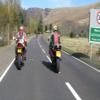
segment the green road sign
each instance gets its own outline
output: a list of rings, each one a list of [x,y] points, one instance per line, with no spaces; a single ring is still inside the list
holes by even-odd
[[[91,28],[90,31],[90,39],[91,43],[98,42],[100,42],[100,28]]]
[[[90,12],[90,22],[89,35],[89,43],[100,43],[100,9],[91,9]]]

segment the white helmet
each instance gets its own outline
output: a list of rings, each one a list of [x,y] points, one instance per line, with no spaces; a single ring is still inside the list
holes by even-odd
[[[23,31],[24,29],[24,27],[23,26],[19,26],[21,27],[18,29]]]
[[[58,29],[58,28],[55,24],[53,27],[54,32],[55,31],[59,30]]]

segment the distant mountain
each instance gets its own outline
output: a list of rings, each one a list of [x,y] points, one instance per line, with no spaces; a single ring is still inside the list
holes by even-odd
[[[37,8],[30,8],[26,10],[26,12],[27,18],[31,17],[36,19],[39,20],[42,15],[43,9]]]
[[[27,17],[32,17],[36,19],[40,19],[41,16],[44,18],[48,16],[50,11],[52,10],[48,8],[43,9],[41,8],[30,8],[26,10],[26,13]]]

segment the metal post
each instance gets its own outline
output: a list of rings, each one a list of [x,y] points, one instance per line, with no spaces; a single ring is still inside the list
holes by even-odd
[[[90,55],[90,60],[92,60],[93,54],[93,44],[90,44],[91,48]]]

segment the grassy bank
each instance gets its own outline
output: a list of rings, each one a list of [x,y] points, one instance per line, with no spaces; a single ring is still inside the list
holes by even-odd
[[[62,45],[68,49],[72,50],[74,52],[80,52],[85,54],[89,56],[90,46],[88,42],[88,39],[84,38],[74,38],[64,37],[65,36],[61,37],[61,41]]]

